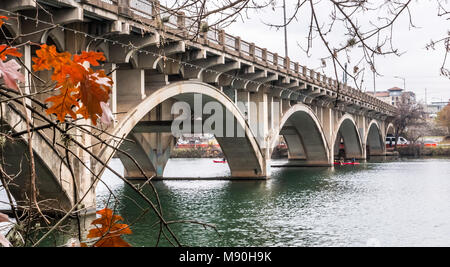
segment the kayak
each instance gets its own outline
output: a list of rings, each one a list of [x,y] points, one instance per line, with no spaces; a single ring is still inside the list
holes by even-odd
[[[357,162],[346,162],[342,163],[338,162],[334,162],[335,165],[358,165],[361,163]]]
[[[213,160],[214,163],[226,163],[226,161],[217,160]]]

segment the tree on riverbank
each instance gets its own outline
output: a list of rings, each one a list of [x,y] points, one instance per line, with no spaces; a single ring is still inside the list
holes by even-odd
[[[395,150],[397,150],[397,145],[398,137],[404,135],[406,130],[410,128],[416,131],[416,140],[423,135],[423,128],[426,124],[425,117],[425,113],[423,109],[423,106],[416,102],[410,103],[407,98],[403,95],[398,103],[397,109],[397,113],[394,118],[393,122],[395,126]]]
[[[438,112],[436,120],[438,124],[446,128],[447,130],[447,134],[450,134],[450,104],[446,106],[439,112]]]

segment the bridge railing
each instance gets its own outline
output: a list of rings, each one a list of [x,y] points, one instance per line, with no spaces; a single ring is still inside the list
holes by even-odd
[[[346,96],[386,109],[392,112],[396,110],[394,107],[370,95],[366,94],[347,85],[342,85],[338,90],[337,81],[298,63],[291,61],[289,57],[283,57],[264,48],[259,47],[252,43],[242,40],[238,37],[228,34],[224,30],[211,27],[204,28],[202,22],[188,17],[182,12],[174,12],[160,5],[158,1],[154,0],[81,0],[81,2],[87,3],[128,15],[132,18],[136,18],[149,20],[153,20],[158,16],[162,19],[167,30],[184,37],[193,38],[197,38],[197,41],[203,44],[243,58],[263,66],[327,88],[340,94]]]

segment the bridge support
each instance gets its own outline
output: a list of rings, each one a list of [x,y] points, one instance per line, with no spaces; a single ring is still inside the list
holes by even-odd
[[[131,160],[129,156],[119,152],[119,156],[125,167],[125,177],[131,179],[142,179],[149,178],[154,176],[158,177],[162,177],[164,172],[165,167],[170,157],[170,154],[175,144],[175,139],[171,132],[170,125],[173,120],[173,116],[171,110],[174,100],[168,100],[161,103],[148,113],[142,121],[133,130],[128,136],[127,141],[123,142],[121,148],[132,156],[140,164],[141,168],[140,170],[135,162]],[[165,122],[170,122],[167,126]],[[141,173],[144,172],[145,176]]]

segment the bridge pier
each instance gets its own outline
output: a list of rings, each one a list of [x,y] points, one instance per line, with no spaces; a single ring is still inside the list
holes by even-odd
[[[250,96],[250,92],[242,90],[235,90],[236,96],[236,103],[238,107],[244,116],[245,119],[249,121],[251,121],[251,112],[250,107],[251,103]]]
[[[306,160],[306,154],[304,150],[304,146],[297,132],[292,134],[283,134],[283,135],[288,147],[288,157],[289,161],[300,160]]]
[[[92,152],[92,136],[86,133],[91,131],[89,127],[81,126],[86,132],[80,130],[76,129],[74,136],[78,136],[78,141],[89,151],[84,150],[78,147],[76,151],[81,162],[74,160],[73,161],[77,167],[73,169],[76,188],[75,187],[76,192],[73,197],[74,202],[81,200],[81,207],[85,209],[85,213],[95,213],[96,207],[96,203],[95,186],[94,179],[96,178],[91,171],[92,167],[92,160],[91,156],[88,151],[91,152]],[[90,121],[80,118],[81,119],[77,122],[79,125],[90,125]],[[70,154],[66,155],[73,158]]]
[[[266,138],[268,135],[269,113],[268,112],[268,95],[262,90],[256,92],[250,92],[250,99],[251,102],[250,107],[250,126],[261,148],[267,148],[266,143]]]

